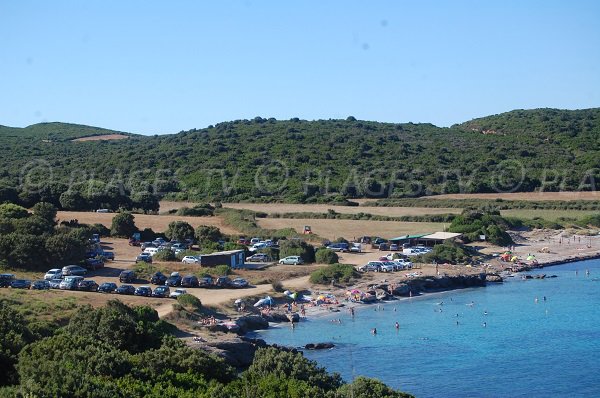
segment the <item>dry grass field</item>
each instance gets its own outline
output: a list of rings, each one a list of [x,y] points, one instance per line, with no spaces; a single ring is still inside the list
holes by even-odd
[[[488,199],[492,200],[496,199],[513,200],[536,201],[564,201],[587,200],[600,200],[600,192],[517,192],[513,193],[490,193],[468,194],[450,194],[430,196],[423,197],[427,199]]]
[[[134,218],[136,226],[141,229],[150,228],[156,232],[162,232],[166,230],[170,222],[175,221],[186,221],[195,228],[200,225],[210,225],[219,227],[222,232],[229,234],[236,234],[237,231],[223,224],[222,220],[218,217],[198,217],[182,216],[160,215],[153,215],[135,214]],[[110,228],[115,213],[76,212],[66,211],[59,211],[57,217],[59,221],[67,221],[76,219],[80,222],[89,224],[100,223]]]
[[[501,210],[501,215],[509,217],[515,217],[523,219],[532,219],[536,217],[539,217],[549,221],[555,221],[562,217],[569,218],[577,220],[589,215],[598,213],[597,211],[589,210],[564,210],[556,209],[558,210],[540,209],[512,209],[508,210]]]
[[[78,142],[92,141],[111,140],[118,140],[130,138],[128,136],[120,134],[108,134],[106,135],[101,135],[85,137],[74,139],[71,141]]]
[[[330,209],[338,213],[347,214],[351,214],[364,213],[394,217],[405,216],[416,216],[430,214],[448,214],[446,213],[460,214],[463,209],[451,208],[432,208],[410,207],[384,207],[362,206],[350,207],[352,206],[336,206],[324,204],[278,204],[234,203],[224,203],[223,207],[238,209],[245,209],[264,212],[269,214],[278,213],[297,213],[302,212],[325,213]],[[161,212],[163,205],[161,201]]]
[[[289,219],[267,218],[258,220],[259,225],[264,228],[277,229],[287,228],[292,227],[301,234],[305,225],[310,225],[314,233],[322,237],[329,239],[333,239],[343,237],[350,240],[355,237],[364,236],[379,236],[385,238],[391,238],[408,234],[431,233],[438,231],[443,231],[445,226],[441,223],[376,221],[313,219]]]

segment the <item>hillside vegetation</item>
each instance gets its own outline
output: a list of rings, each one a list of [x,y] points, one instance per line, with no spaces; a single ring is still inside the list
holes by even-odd
[[[570,111],[549,109],[515,111],[473,120],[446,129],[427,124],[398,124],[361,121],[355,119],[306,121],[297,119],[282,121],[260,118],[220,123],[214,126],[161,136],[131,136],[128,140],[108,141],[70,142],[72,138],[95,134],[111,134],[116,132],[83,126],[49,123],[18,129],[0,127],[0,201],[4,200],[1,186],[20,187],[17,194],[32,202],[42,199],[61,207],[60,195],[70,187],[86,200],[103,190],[122,197],[114,201],[88,200],[83,206],[136,207],[125,198],[144,192],[177,200],[197,200],[319,202],[343,202],[345,197],[401,198],[444,193],[474,193],[504,191],[532,191],[541,187],[546,190],[594,190],[600,159],[600,109]],[[82,203],[77,196],[71,203]]]

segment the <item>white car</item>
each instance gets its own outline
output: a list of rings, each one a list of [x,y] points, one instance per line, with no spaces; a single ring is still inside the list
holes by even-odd
[[[393,261],[396,265],[397,270],[411,269],[412,267],[412,262],[402,259],[397,259]]]
[[[359,243],[352,243],[352,244],[349,250],[354,253],[358,253],[362,252],[361,244]]]
[[[200,260],[198,257],[194,256],[184,256],[181,261],[182,263],[189,264],[200,264]]]
[[[51,269],[44,275],[44,279],[47,280],[58,279],[62,278],[62,269]]]
[[[177,289],[170,293],[169,297],[172,298],[176,299],[179,296],[187,293],[186,289],[181,288],[177,288]]]

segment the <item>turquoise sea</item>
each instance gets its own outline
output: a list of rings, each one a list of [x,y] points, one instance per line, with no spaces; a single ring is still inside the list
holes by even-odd
[[[298,347],[307,343],[332,341],[337,347],[323,351],[306,351],[305,356],[332,371],[339,372],[347,382],[359,374],[376,378],[394,387],[421,397],[600,397],[600,260],[590,260],[537,270],[530,274],[558,275],[554,278],[526,280],[511,277],[507,283],[478,288],[459,290],[404,299],[384,304],[357,307],[353,320],[347,310],[302,322],[294,329],[284,325],[255,334],[268,342]],[[377,335],[370,334],[371,328],[377,328]],[[395,322],[401,325],[396,331]],[[341,323],[331,322],[339,318]]]

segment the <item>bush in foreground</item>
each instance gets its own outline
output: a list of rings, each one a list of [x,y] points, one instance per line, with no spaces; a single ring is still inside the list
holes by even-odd
[[[316,251],[315,257],[317,263],[329,264],[333,264],[338,263],[339,259],[339,256],[332,250],[324,248],[321,248]]]
[[[317,270],[311,273],[310,278],[310,282],[316,284],[329,284],[334,278],[336,282],[348,283],[353,278],[359,278],[360,275],[355,269],[352,265],[344,264],[333,264],[326,267]]]

